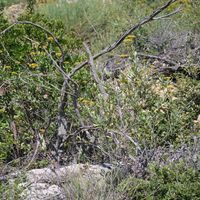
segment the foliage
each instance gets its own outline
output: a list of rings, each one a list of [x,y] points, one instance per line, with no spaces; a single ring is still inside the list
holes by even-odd
[[[36,135],[35,131],[39,131],[47,127],[49,127],[45,137],[52,137],[54,133],[57,112],[56,110],[58,102],[60,84],[62,83],[62,78],[58,71],[53,66],[45,52],[45,49],[51,52],[56,60],[60,58],[61,54],[59,50],[56,46],[51,37],[42,31],[32,27],[29,25],[18,25],[7,33],[5,36],[2,36],[0,56],[1,62],[1,83],[7,92],[1,97],[1,146],[1,161],[12,160],[15,156],[17,157],[20,155],[15,155],[11,147],[14,145],[20,152],[21,157],[22,156],[32,149]],[[65,62],[66,71],[79,57],[70,54],[80,45],[80,41],[73,33],[65,34],[62,23],[58,21],[49,21],[42,16],[38,15],[28,15],[30,16],[25,16],[20,20],[24,19],[39,23],[47,28],[52,30],[62,43],[65,51],[69,52],[64,62]],[[13,140],[13,130],[9,128],[12,122],[15,122],[18,134],[15,139],[16,141]],[[0,29],[2,30],[9,24],[1,17]]]
[[[0,185],[0,194],[2,199],[13,200],[18,200],[22,197],[20,197],[20,193],[23,191],[22,187],[19,186],[20,182],[21,184],[22,178],[19,178],[11,181],[9,182],[11,183],[5,183],[1,182]]]
[[[13,4],[18,3],[22,0],[1,0],[0,5],[0,10],[1,10],[6,6],[12,5]]]
[[[36,3],[36,0],[27,0],[27,7],[31,14],[32,13],[34,12],[34,7]]]
[[[111,42],[122,33],[122,30],[126,29],[131,25],[143,18],[150,13],[156,8],[166,2],[165,0],[159,1],[161,0],[148,1],[127,0],[123,1],[117,0],[113,1],[112,4],[105,4],[100,0],[82,0],[75,3],[68,4],[64,1],[51,3],[47,4],[38,5],[36,11],[40,13],[44,14],[52,18],[58,19],[62,18],[67,30],[71,30],[72,29],[79,33],[84,39],[90,38],[91,45],[93,49],[97,51],[104,46]],[[151,24],[148,24],[136,31],[137,39],[135,45],[138,45],[139,50],[145,50],[140,47],[144,47],[149,37],[153,35],[158,29],[163,33],[167,28],[168,32],[180,31],[184,31],[192,29],[198,29],[199,9],[200,5],[198,1],[190,1],[179,1],[174,5],[173,5],[168,9],[171,11],[179,6],[184,10],[179,14],[166,20],[156,21]],[[193,13],[192,15],[189,13]]]
[[[132,199],[136,200],[147,199],[164,200],[181,199],[183,200],[192,199],[196,200],[200,198],[199,185],[200,178],[200,174],[198,170],[193,169],[184,167],[184,165],[180,163],[181,164],[172,165],[161,167],[153,165],[149,169],[150,176],[144,180],[131,177],[124,180],[118,187],[120,191],[124,193],[126,199]]]
[[[150,77],[155,67],[146,63],[142,63],[138,60],[136,51],[137,47],[144,48],[141,43],[137,43],[139,34],[149,37],[145,29],[141,29],[134,37],[135,48],[126,43],[127,39],[119,51],[113,52],[116,54],[124,50],[129,51],[130,62],[130,68],[122,72],[118,79],[114,80],[109,80],[104,84],[109,95],[109,99],[105,101],[97,91],[97,86],[91,78],[88,68],[80,71],[75,75],[74,79],[79,85],[78,89],[79,93],[78,104],[80,108],[83,123],[88,126],[94,125],[99,128],[98,132],[93,132],[95,140],[95,147],[93,140],[84,139],[82,132],[76,136],[77,143],[74,144],[69,141],[65,142],[63,151],[68,152],[78,151],[82,152],[81,159],[91,160],[108,159],[108,155],[102,157],[103,151],[97,156],[97,148],[100,146],[107,152],[114,156],[117,153],[122,156],[113,137],[116,137],[125,152],[129,155],[135,155],[135,147],[131,141],[135,141],[142,148],[146,147],[151,148],[162,145],[172,144],[176,145],[189,142],[194,135],[198,135],[199,128],[194,122],[197,118],[200,111],[198,96],[199,90],[199,84],[197,80],[185,76],[179,75],[172,77],[159,76],[156,80]],[[41,133],[46,130],[44,138],[46,142],[48,137],[53,137],[56,131],[56,124],[57,106],[60,94],[59,92],[62,82],[62,78],[59,72],[53,67],[51,62],[46,54],[45,49],[51,53],[56,61],[60,58],[61,53],[50,36],[41,30],[29,25],[17,25],[4,36],[1,45],[2,74],[1,79],[8,91],[3,97],[1,102],[2,130],[1,148],[5,150],[1,157],[2,161],[13,159],[12,152],[10,146],[14,145],[18,149],[21,155],[26,155],[33,147],[33,142],[36,138],[35,131]],[[85,53],[81,53],[76,56],[77,49],[80,49],[81,41],[74,32],[66,32],[63,22],[50,20],[38,14],[21,17],[21,20],[29,20],[40,24],[53,32],[59,40],[67,53],[64,63],[65,68],[67,72],[76,64],[81,61],[86,59]],[[66,112],[66,114],[71,125],[71,131],[76,130],[76,127],[80,125],[74,110],[72,99]],[[20,132],[15,142],[12,136],[13,131],[8,128],[13,120]],[[7,22],[1,18],[1,30],[8,26]],[[74,5],[74,10],[79,9],[82,4]],[[5,139],[6,134],[8,138],[8,142],[4,143]],[[175,78],[177,83],[173,83]],[[15,158],[20,155],[14,155]]]
[[[135,153],[135,146],[132,142],[132,140],[136,141],[141,148],[153,148],[159,146],[167,146],[171,144],[179,146],[180,144],[189,142],[194,135],[198,136],[199,130],[199,126],[194,123],[200,111],[199,102],[198,100],[199,82],[190,78],[180,75],[177,79],[177,83],[174,83],[170,77],[159,76],[158,80],[152,79],[148,79],[153,69],[149,69],[145,66],[134,66],[133,64],[132,68],[125,71],[120,75],[119,79],[113,80],[109,80],[106,84],[107,90],[110,97],[107,101],[103,100],[101,96],[98,96],[91,98],[86,97],[87,101],[80,101],[81,110],[84,117],[85,123],[94,124],[102,128],[107,135],[108,143],[104,142],[103,148],[115,157],[117,153],[118,145],[122,146],[125,152],[133,157]],[[85,90],[90,92],[91,88]],[[101,141],[98,145],[102,145]],[[114,146],[118,143],[117,147]],[[119,154],[118,156],[124,156]]]
[[[199,54],[194,54],[192,44],[198,41],[199,29],[199,1],[179,1],[178,4],[184,5],[183,12],[167,20],[156,21],[143,27],[125,39],[122,45],[116,50],[95,62],[98,74],[109,97],[103,98],[88,66],[77,72],[73,78],[78,87],[76,93],[72,90],[68,91],[70,95],[65,112],[69,127],[66,138],[60,149],[63,165],[73,161],[99,163],[103,162],[120,163],[138,156],[138,152],[146,151],[172,145],[176,148],[186,144],[190,145],[194,139],[199,137],[200,129],[200,123],[198,119],[200,112]],[[11,161],[15,167],[15,162],[19,158],[30,160],[30,154],[34,152],[39,134],[41,144],[37,157],[31,167],[44,167],[52,162],[45,157],[55,156],[55,141],[57,130],[57,125],[58,106],[63,79],[62,75],[54,66],[46,51],[48,51],[55,61],[59,62],[62,54],[52,37],[42,30],[30,25],[18,24],[1,37],[0,48],[0,139],[0,166]],[[56,6],[52,3],[36,6],[36,13],[31,13],[21,16],[20,20],[27,20],[39,24],[53,33],[61,44],[66,55],[63,64],[63,68],[67,73],[77,64],[87,59],[87,55],[82,48],[82,41],[89,41],[93,52],[98,52],[101,48],[114,40],[123,30],[143,17],[163,2],[155,0],[133,1],[134,0],[115,1],[111,4],[105,5],[100,0],[85,0],[72,4],[68,4],[64,1]],[[191,195],[195,199],[199,199],[199,173],[193,169],[176,164],[162,167],[150,166],[148,179],[140,179],[131,177],[123,181],[119,186],[119,191],[125,194],[126,199],[190,199]],[[138,51],[166,56],[178,58],[177,52],[171,52],[173,43],[182,38],[182,32],[187,32],[180,41],[184,48],[187,55],[185,67],[176,73],[163,74],[157,72],[156,62],[138,57]],[[107,80],[103,82],[107,60],[113,57],[128,60],[128,67],[121,66],[117,77],[109,71]],[[0,32],[10,25],[0,14]],[[181,63],[182,57],[174,60]]]

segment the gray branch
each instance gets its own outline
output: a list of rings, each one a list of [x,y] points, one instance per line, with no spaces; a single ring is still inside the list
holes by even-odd
[[[105,54],[110,52],[119,46],[130,33],[131,35],[131,33],[144,25],[149,22],[155,20],[155,17],[158,15],[172,4],[178,0],[170,0],[162,6],[156,10],[150,15],[146,17],[135,25],[133,26],[125,32],[112,44],[106,47],[98,53],[96,54],[92,57],[93,59],[94,60]],[[69,77],[71,77],[75,75],[77,71],[78,71],[84,67],[84,66],[88,64],[88,61],[85,61],[80,64],[74,67],[69,74]]]
[[[87,52],[89,60],[88,63],[91,69],[91,72],[95,81],[96,82],[99,89],[104,98],[107,99],[108,97],[108,95],[105,90],[97,73],[96,68],[95,66],[93,57],[89,48],[87,44],[85,43],[83,43],[84,46]]]

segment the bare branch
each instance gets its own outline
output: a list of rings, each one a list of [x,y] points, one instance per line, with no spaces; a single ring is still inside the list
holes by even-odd
[[[56,68],[60,71],[64,78],[64,79],[69,80],[71,80],[69,76],[67,75],[63,69],[56,61],[55,59],[54,61],[54,59],[50,53],[45,49],[44,50],[53,63]]]
[[[174,65],[175,66],[180,64],[176,62],[175,61],[160,57],[161,56],[152,55],[141,53],[137,53],[137,56],[142,57],[149,59],[154,59],[162,61],[170,65]]]
[[[93,57],[89,48],[87,44],[85,43],[83,43],[84,46],[88,54],[89,59],[88,63],[91,69],[92,74],[94,78],[94,80],[95,80],[100,91],[104,98],[107,99],[108,97],[108,95],[105,90],[97,73],[93,58]]]
[[[180,12],[181,11],[182,11],[181,7],[178,8],[172,12],[168,14],[158,17],[154,18],[154,20],[165,19],[172,16],[173,15],[174,15]]]
[[[11,120],[10,124],[10,128],[13,134],[14,142],[15,140],[14,147],[16,148],[16,152],[14,152],[16,158],[18,158],[20,155],[19,140],[19,134],[17,126],[15,120],[13,120],[15,119]]]
[[[109,52],[110,52],[119,46],[127,36],[145,24],[149,22],[154,20],[154,18],[158,15],[164,10],[169,7],[172,3],[176,2],[178,0],[169,0],[168,2],[156,10],[150,15],[142,20],[140,22],[133,26],[125,32],[112,44],[108,46],[102,50],[98,53],[93,56],[93,60],[94,60],[103,55]],[[74,76],[76,72],[82,68],[87,64],[88,64],[88,61],[85,61],[83,62],[75,67],[76,68],[73,68],[69,74],[69,78],[70,77]]]

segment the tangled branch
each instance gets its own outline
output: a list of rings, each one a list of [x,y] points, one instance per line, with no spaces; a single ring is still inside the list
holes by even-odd
[[[126,37],[134,31],[141,27],[147,23],[148,23],[151,21],[163,18],[168,17],[177,13],[181,11],[180,9],[177,10],[172,12],[167,15],[162,16],[158,18],[154,18],[158,15],[163,11],[169,7],[172,4],[178,0],[170,0],[162,6],[156,10],[150,15],[146,17],[135,25],[134,25],[120,36],[114,43],[106,47],[98,53],[96,54],[92,57],[93,59],[94,60],[102,56],[103,55],[112,51],[116,48],[123,42]],[[88,64],[88,61],[85,61],[73,68],[69,74],[69,77],[71,77],[75,75],[77,71],[78,71],[84,67],[84,66]]]

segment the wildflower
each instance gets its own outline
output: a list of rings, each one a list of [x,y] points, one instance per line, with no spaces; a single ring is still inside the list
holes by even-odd
[[[47,49],[48,45],[46,44],[42,46],[44,47],[42,48]]]
[[[50,42],[54,41],[54,38],[53,37],[49,37],[46,39]]]
[[[89,100],[87,99],[81,98],[77,99],[80,100],[78,101],[86,105],[90,105],[89,106],[94,104],[94,101]]]
[[[128,35],[124,40],[125,43],[129,43],[133,42],[136,37],[135,35]]]
[[[28,64],[30,68],[34,69],[38,67],[38,64],[36,63],[30,63],[32,64]]]
[[[78,61],[73,64],[78,65],[82,62],[78,62]]]
[[[125,38],[127,39],[131,39],[133,40],[137,37],[135,35],[129,35]]]
[[[63,53],[58,52],[57,51],[56,56],[60,57],[62,54]]]
[[[134,41],[132,39],[128,39],[128,38],[123,41],[126,43],[130,43]]]
[[[35,54],[36,56],[36,52],[30,52],[30,55],[34,56]]]
[[[45,129],[44,128],[40,128],[39,131],[42,135],[43,134],[45,133]]]
[[[120,58],[128,58],[130,56],[127,54],[122,54],[118,56],[120,56]]]
[[[17,75],[17,72],[14,71],[10,74],[13,75]]]
[[[11,66],[4,66],[4,70],[10,70],[11,68]]]
[[[0,108],[0,113],[5,113],[6,109],[5,111],[5,108]]]

